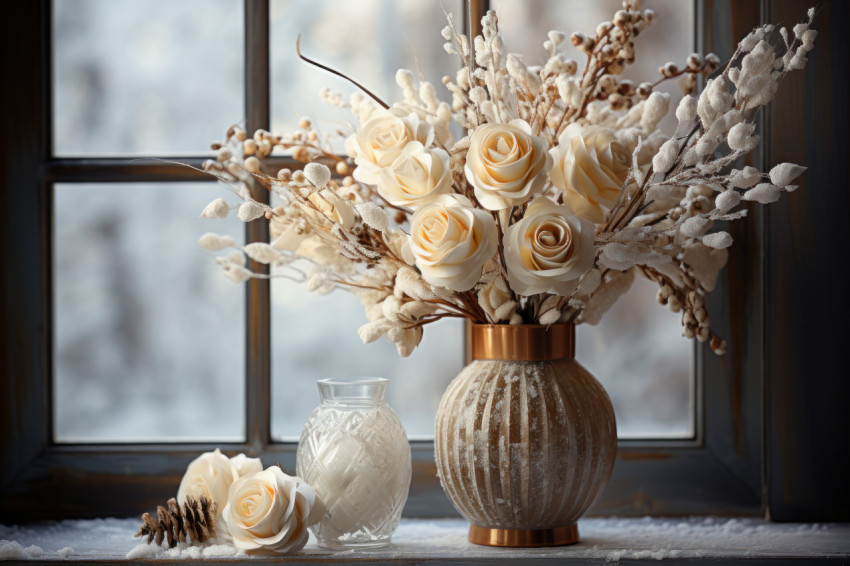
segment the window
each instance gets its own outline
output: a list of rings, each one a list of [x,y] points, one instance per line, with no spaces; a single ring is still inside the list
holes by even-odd
[[[13,4],[9,18],[20,25],[3,39],[6,51],[27,54],[8,61],[3,84],[4,209],[3,214],[3,309],[2,454],[0,522],[92,515],[126,515],[150,508],[171,496],[187,463],[208,446],[200,434],[187,443],[155,444],[156,437],[138,437],[125,444],[62,444],[54,436],[54,402],[62,419],[60,391],[54,389],[54,352],[61,352],[66,337],[56,310],[63,293],[74,292],[51,278],[56,265],[66,254],[51,234],[71,227],[59,212],[79,201],[80,194],[108,191],[120,198],[142,198],[146,190],[202,191],[206,176],[167,162],[136,159],[139,154],[171,155],[198,167],[202,159],[185,155],[214,138],[197,128],[200,142],[176,143],[172,135],[153,148],[98,146],[98,139],[59,141],[62,130],[74,134],[74,124],[54,123],[52,66],[61,63],[50,27],[56,12],[49,0]],[[794,264],[779,261],[780,253],[793,245],[769,216],[758,211],[755,220],[736,227],[737,248],[709,305],[718,330],[731,339],[730,355],[719,360],[696,350],[695,439],[622,440],[613,478],[594,512],[608,514],[758,514],[766,504],[776,516],[801,517],[812,509],[830,509],[831,501],[811,489],[794,490],[812,477],[810,468],[794,461],[795,454],[846,469],[846,459],[824,457],[819,450],[785,444],[789,437],[785,418],[802,427],[809,438],[847,420],[821,415],[813,425],[816,405],[838,410],[848,386],[815,379],[799,401],[788,393],[803,383],[799,363],[783,346],[789,337],[801,338],[784,325],[777,329],[763,322],[823,323],[818,316],[769,310],[801,287],[784,289],[773,276],[793,274]],[[273,329],[269,308],[274,296],[266,282],[254,280],[247,285],[245,347],[244,427],[232,429],[233,442],[215,443],[225,449],[247,451],[294,470],[294,445],[270,441],[289,436],[284,425],[276,426],[275,383],[272,379]],[[275,87],[269,48],[275,11],[287,8],[276,2],[245,0],[244,5],[222,2],[223,9],[237,9],[244,21],[244,97],[247,130],[268,126],[283,112],[269,102]],[[730,43],[762,19],[794,21],[805,9],[792,0],[760,9],[757,3],[725,5],[707,1],[695,3],[695,34],[703,50],[729,56]],[[414,441],[414,481],[406,512],[420,517],[453,514],[436,481],[430,442]],[[833,206],[815,201],[811,204],[840,226],[847,220]],[[815,336],[800,339],[825,360],[834,359]],[[766,127],[764,134],[786,156],[794,152]],[[246,240],[264,239],[262,226],[248,226]],[[475,21],[485,6],[473,1],[469,4]],[[821,486],[841,486],[834,471]],[[49,496],[58,490],[64,496],[60,506]],[[821,17],[822,34],[829,30],[829,17]],[[837,139],[835,149],[846,148],[846,141]],[[218,438],[232,436],[227,430],[215,433]],[[845,10],[831,2],[826,9]],[[774,155],[755,156],[775,162]]]

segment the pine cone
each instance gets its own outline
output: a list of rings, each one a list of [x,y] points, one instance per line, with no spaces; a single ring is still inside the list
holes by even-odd
[[[158,546],[166,539],[170,549],[176,546],[178,542],[187,542],[187,537],[196,543],[201,543],[215,536],[215,529],[217,505],[203,496],[198,499],[188,497],[181,507],[174,498],[168,499],[167,507],[157,506],[157,518],[153,518],[149,513],[144,513],[142,517],[144,523],[134,537],[141,537],[148,536],[148,545],[155,539]]]

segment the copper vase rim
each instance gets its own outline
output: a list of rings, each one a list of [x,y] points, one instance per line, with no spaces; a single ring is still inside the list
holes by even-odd
[[[472,360],[541,361],[574,358],[575,325],[570,323],[547,325],[531,324],[509,325],[479,324],[471,325],[469,346]]]

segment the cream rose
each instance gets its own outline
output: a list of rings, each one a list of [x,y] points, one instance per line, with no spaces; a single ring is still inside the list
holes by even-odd
[[[449,154],[441,149],[427,149],[420,143],[415,141],[407,144],[397,159],[388,167],[381,170],[377,184],[378,191],[387,201],[396,206],[415,208],[433,201],[438,195],[451,192],[452,176]]]
[[[543,191],[547,175],[552,166],[553,158],[547,151],[548,145],[544,138],[532,135],[530,126],[523,120],[517,119],[505,124],[485,124],[475,129],[471,137],[465,169],[466,178],[474,188],[475,195],[481,205],[490,210],[500,210],[521,204]]]
[[[307,542],[309,535],[307,527],[316,523],[325,512],[325,507],[312,488],[297,477],[288,476],[277,465],[267,469],[239,479],[233,483],[229,491],[228,503],[224,509],[222,519],[237,548],[250,551],[260,549],[284,553],[300,550]]]
[[[220,449],[216,449],[212,452],[204,453],[190,463],[179,485],[177,496],[178,502],[183,503],[190,496],[194,498],[204,497],[217,504],[217,515],[220,516],[227,502],[228,491],[233,482],[243,473],[251,473],[262,469],[262,465],[259,459],[253,458],[248,458],[241,454],[231,459],[221,453]]]
[[[440,195],[435,202],[422,206],[412,215],[410,247],[416,264],[425,280],[433,285],[443,286],[455,291],[464,291],[472,288],[480,277],[483,265],[497,250],[497,227],[491,215],[482,210],[474,208],[466,198],[455,195]]]
[[[551,182],[562,191],[564,202],[572,208],[575,213],[597,224],[603,222],[605,215],[619,197],[630,166],[630,155],[616,140],[613,130],[597,126],[583,126],[576,124],[570,124],[559,137],[557,146],[550,151],[556,162],[550,173]]]
[[[259,472],[263,470],[262,461],[258,458],[250,458],[243,454],[239,454],[231,458],[230,459],[231,463],[235,469],[239,477],[241,477]]]
[[[346,143],[346,150],[357,166],[353,173],[354,178],[363,183],[376,185],[382,169],[389,166],[398,158],[409,142],[418,141],[425,147],[429,147],[434,137],[433,127],[413,113],[408,114],[397,108],[376,111],[363,125],[360,131],[349,137]]]
[[[539,197],[529,205],[522,219],[507,229],[504,235],[505,257],[508,281],[512,289],[520,295],[531,295],[544,292],[565,296],[574,290],[581,276],[593,265],[595,254],[593,243],[594,225],[586,219],[574,215],[569,206],[559,205],[545,197]]]

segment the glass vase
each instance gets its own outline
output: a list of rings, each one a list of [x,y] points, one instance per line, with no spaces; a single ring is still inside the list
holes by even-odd
[[[407,499],[411,478],[411,451],[403,425],[396,414],[385,401],[384,396],[388,381],[379,377],[355,380],[319,380],[318,385],[321,402],[307,420],[299,442],[296,467],[298,476],[312,486],[327,508],[327,512],[320,522],[310,528],[319,546],[338,549],[386,546],[399,523],[403,507]]]

